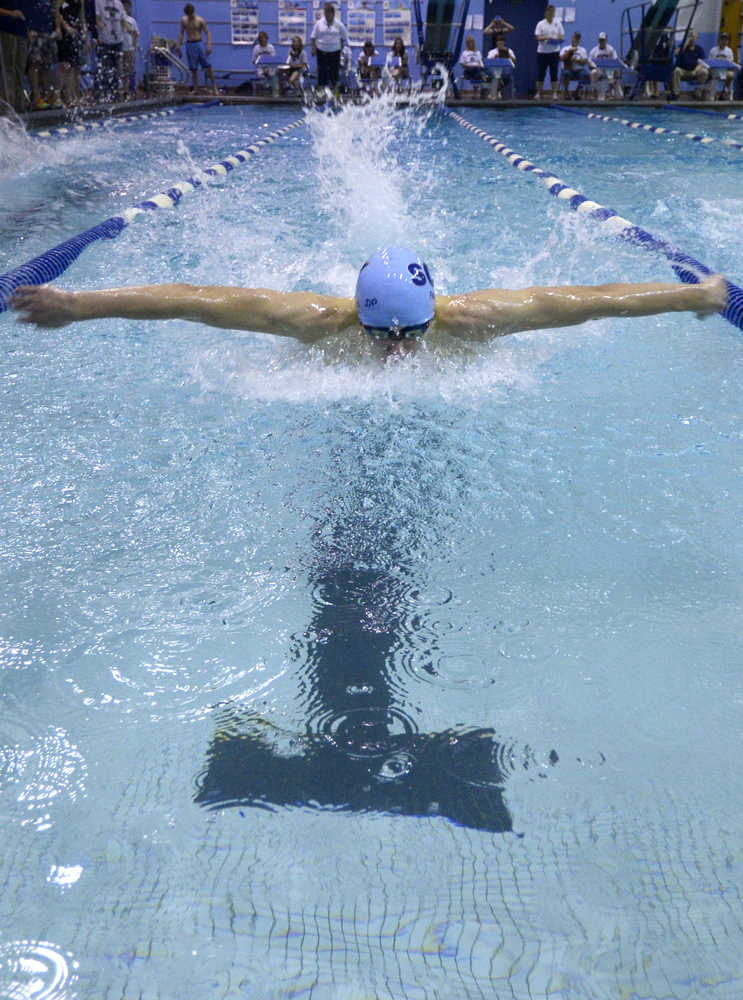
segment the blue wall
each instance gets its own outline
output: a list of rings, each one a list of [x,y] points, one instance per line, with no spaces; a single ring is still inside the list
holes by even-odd
[[[197,14],[203,17],[209,26],[213,43],[212,64],[215,70],[246,70],[252,67],[252,44],[232,44],[230,0],[192,0]],[[146,52],[153,34],[177,40],[185,0],[133,0],[141,35],[140,46]],[[285,55],[289,45],[278,45],[278,0],[254,0],[259,12],[259,27],[266,31],[279,56]],[[383,43],[383,14],[384,0],[369,0],[368,6],[374,8],[376,15],[375,45],[383,56],[387,51]],[[306,26],[305,39],[309,48],[309,37],[314,21],[312,0],[298,0],[298,5],[306,10]],[[341,20],[347,25],[347,0],[340,0]],[[419,41],[413,17],[411,31],[411,41],[413,50]],[[410,64],[413,75],[417,75],[415,59],[411,52]],[[422,0],[423,19],[425,19],[426,1]],[[354,63],[360,49],[353,47]]]
[[[533,34],[534,25],[543,15],[544,0],[474,0],[470,7],[470,18],[465,33],[473,35],[479,47],[486,52],[491,40],[483,37],[482,26],[497,12],[509,21],[522,27],[508,38],[511,46],[529,67],[523,66],[523,84],[530,75],[535,45]],[[575,22],[565,23],[566,37],[574,30],[581,30],[583,43],[589,50],[595,44],[599,31],[605,31],[611,44],[623,55],[623,47],[620,35],[622,12],[629,4],[627,0],[574,0],[563,7],[575,9]],[[193,0],[197,11],[209,23],[214,45],[212,63],[216,70],[245,70],[251,67],[251,45],[233,45],[231,39],[230,0]],[[133,0],[134,10],[140,29],[140,49],[146,52],[153,34],[177,39],[184,0]],[[705,50],[715,43],[722,0],[705,0],[698,13],[695,25],[700,33],[700,41]],[[277,47],[277,55],[284,55],[287,47],[278,45],[278,0],[256,0],[261,28],[267,31],[270,39]],[[376,11],[376,46],[383,55],[383,0],[368,0]],[[313,23],[312,0],[299,0],[307,13],[307,40]],[[341,0],[341,19],[347,24],[347,1]],[[414,18],[411,40],[414,47],[418,43]],[[411,71],[416,75],[415,59],[411,57]],[[426,2],[421,5],[425,22]],[[354,61],[359,50],[354,48]]]

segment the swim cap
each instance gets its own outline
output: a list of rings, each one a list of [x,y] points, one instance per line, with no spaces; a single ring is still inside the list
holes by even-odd
[[[435,309],[435,292],[429,269],[416,252],[404,247],[390,247],[378,251],[370,257],[362,267],[357,281],[355,298],[360,321],[367,332],[376,337],[390,337],[394,339],[422,336],[433,318]]]

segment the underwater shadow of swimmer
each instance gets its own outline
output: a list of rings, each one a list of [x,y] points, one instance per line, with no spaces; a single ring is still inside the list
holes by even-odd
[[[290,656],[296,667],[298,693],[307,714],[304,732],[288,733],[252,712],[228,703],[218,708],[216,732],[208,749],[206,767],[197,780],[196,802],[209,809],[243,806],[271,809],[289,807],[443,818],[464,827],[496,833],[512,831],[513,821],[503,795],[508,777],[516,768],[543,776],[558,759],[554,751],[542,762],[527,748],[518,749],[498,739],[493,729],[454,727],[437,732],[420,732],[400,661],[412,661],[436,684],[436,625],[421,611],[417,568],[426,565],[428,552],[449,529],[447,521],[420,517],[420,510],[451,510],[452,481],[441,478],[431,452],[447,453],[448,444],[437,428],[424,424],[425,447],[420,447],[420,425],[416,413],[408,424],[397,414],[393,436],[387,424],[367,423],[363,434],[331,450],[344,488],[316,525],[309,579],[312,597],[312,619],[303,635],[294,637]]]
[[[389,674],[390,653],[401,643],[402,612],[411,597],[405,580],[374,568],[357,568],[364,561],[334,554],[328,552],[314,577],[314,611],[312,626],[294,651],[312,712],[306,733],[289,734],[254,714],[226,704],[220,711],[218,729],[209,748],[206,770],[200,775],[195,802],[210,809],[238,806],[267,808],[292,807],[442,817],[465,827],[497,833],[513,831],[512,818],[503,797],[506,779],[513,769],[537,766],[540,774],[559,759],[553,750],[541,766],[527,748],[520,752],[499,742],[491,729],[454,728],[432,733],[420,733],[412,719],[393,700],[396,679]]]

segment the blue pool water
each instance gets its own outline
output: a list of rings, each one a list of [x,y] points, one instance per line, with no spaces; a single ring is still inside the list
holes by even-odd
[[[743,974],[741,779],[738,764],[741,718],[741,336],[726,321],[677,315],[520,334],[481,347],[431,343],[413,358],[382,366],[363,341],[308,349],[288,340],[190,325],[105,321],[48,331],[29,329],[2,315],[0,451],[3,608],[0,632],[0,998],[463,998],[740,997]],[[455,123],[378,105],[333,117],[317,115],[228,177],[130,226],[117,240],[90,248],[57,284],[72,288],[178,280],[351,293],[359,263],[380,243],[419,245],[442,292],[493,285],[671,279],[664,261],[602,235]],[[295,119],[290,110],[228,109],[46,144],[7,137],[0,170],[0,273]],[[545,112],[475,111],[466,117],[576,188],[739,281],[740,153]],[[691,130],[736,138],[736,125],[704,119]],[[636,112],[654,123],[680,127],[673,112]]]

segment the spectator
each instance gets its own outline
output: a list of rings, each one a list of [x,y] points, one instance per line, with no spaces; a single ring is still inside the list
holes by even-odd
[[[82,0],[62,0],[57,9],[57,28],[58,40],[57,45],[59,64],[59,81],[60,93],[63,103],[69,106],[75,106],[80,102],[81,96],[80,76],[82,66],[86,63],[88,49],[87,34],[84,18],[84,10]]]
[[[181,19],[180,30],[177,48],[180,51],[184,35],[186,36],[186,55],[189,68],[192,74],[192,85],[189,93],[195,93],[198,81],[198,68],[203,68],[206,72],[210,81],[213,93],[218,94],[213,70],[209,59],[212,49],[211,35],[206,21],[200,16],[195,14],[195,10],[193,4],[189,2],[184,7],[184,15]]]
[[[324,5],[324,15],[316,21],[311,34],[311,44],[312,56],[317,58],[318,88],[330,88],[337,91],[339,81],[341,54],[342,48],[348,44],[348,39],[346,29],[342,22],[335,17],[335,6],[329,2]]]
[[[131,99],[135,95],[136,87],[136,80],[135,76],[137,43],[139,36],[138,24],[132,15],[132,0],[122,0],[125,11],[125,29],[123,39],[120,91],[123,100]]]
[[[357,70],[360,87],[365,90],[369,91],[373,94],[378,95],[379,67],[372,65],[372,59],[378,55],[373,42],[370,40],[365,41],[357,61]]]
[[[298,35],[293,37],[285,65],[279,68],[280,91],[285,94],[290,87],[295,93],[301,93],[303,84],[304,74],[310,70],[302,38]]]
[[[409,78],[409,73],[408,58],[402,38],[398,36],[394,39],[392,47],[387,55],[386,62],[386,68],[392,80],[396,90],[400,90],[402,80]]]
[[[267,31],[261,30],[258,34],[257,41],[253,48],[252,55],[252,59],[253,65],[257,67],[256,73],[258,78],[265,80],[270,76],[271,70],[266,66],[260,66],[262,57],[275,58],[275,48],[273,44],[269,42]]]
[[[735,57],[733,52],[729,45],[729,35],[725,32],[721,32],[718,40],[718,44],[710,49],[709,55],[711,59],[723,60],[731,63],[731,68],[725,73],[723,87],[722,91],[719,95],[719,99],[732,99],[734,86],[740,67],[735,61]]]
[[[31,9],[31,14],[28,20],[28,44],[27,73],[31,94],[32,107],[36,109],[51,107],[57,108],[62,106],[54,86],[53,74],[58,58],[56,37],[56,13],[51,0],[35,0]]]
[[[545,8],[544,17],[536,26],[535,35],[537,42],[537,58],[538,68],[535,98],[539,101],[543,94],[544,82],[548,70],[553,94],[557,91],[560,43],[564,40],[564,30],[561,22],[555,18],[555,6],[549,3]]]
[[[496,35],[504,35],[514,30],[514,26],[503,19],[500,15],[496,15],[484,30],[483,34]]]
[[[503,68],[498,79],[498,97],[503,97],[503,86],[504,82],[512,78],[516,63],[516,57],[514,52],[507,44],[504,35],[497,35],[495,47],[488,52],[487,57],[488,60],[496,59],[507,60],[511,63],[511,69]]]
[[[577,100],[583,95],[583,85],[590,82],[590,77],[588,69],[588,55],[585,48],[581,44],[581,32],[573,32],[571,44],[562,48],[559,57],[562,64],[562,74],[563,94],[565,99],[569,99],[569,84],[574,81],[578,83],[575,96]]]
[[[479,83],[487,83],[492,79],[489,73],[485,69],[481,52],[476,48],[475,41],[473,36],[467,36],[465,40],[465,48],[462,50],[459,61],[463,68],[463,79]]]
[[[605,99],[603,91],[599,93],[599,81],[606,80],[609,86],[609,94],[618,97],[622,97],[621,88],[621,68],[607,68],[605,64],[618,61],[618,56],[614,47],[608,44],[606,32],[600,32],[598,36],[597,45],[593,47],[589,54],[590,77],[593,90],[593,96],[601,100]]]
[[[709,69],[703,61],[704,51],[702,47],[697,44],[697,31],[690,30],[684,44],[676,50],[676,62],[672,78],[672,91],[671,100],[679,98],[681,81],[692,80],[697,83],[697,90],[694,96],[700,96],[701,88],[709,79]]]
[[[98,34],[96,88],[98,98],[107,101],[113,101],[118,93],[122,50],[125,27],[125,13],[121,0],[96,0],[96,19]]]
[[[24,112],[26,101],[24,87],[24,82],[27,57],[27,45],[28,19],[31,12],[32,0],[13,0],[8,7],[0,7],[0,53],[4,70],[4,78],[0,75],[0,97],[13,107],[16,112]]]

